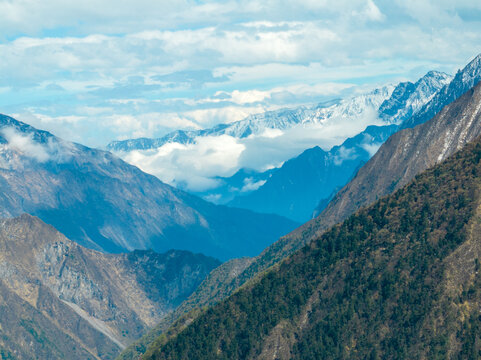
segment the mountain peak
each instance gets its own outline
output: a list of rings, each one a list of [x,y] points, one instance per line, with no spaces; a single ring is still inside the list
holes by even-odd
[[[416,84],[417,85],[421,83],[426,83],[426,82],[430,83],[433,82],[443,82],[443,86],[450,82],[453,78],[453,76],[443,72],[432,70],[428,72],[425,75],[417,81]]]
[[[465,66],[464,70],[475,69],[479,69],[481,66],[481,53],[475,57]]]
[[[405,121],[402,125],[402,128],[411,128],[416,126],[429,120],[437,114],[445,105],[450,103],[457,99],[467,91],[476,85],[481,79],[481,54],[476,57],[462,69],[457,72],[453,79],[434,95],[430,101],[426,103],[418,113]]]
[[[469,63],[461,70],[455,75],[458,77],[458,74],[463,83],[467,84],[467,86],[471,87],[475,85],[479,81],[481,77],[481,54],[479,54]]]
[[[415,83],[409,82],[403,82],[398,84],[393,91],[390,97],[383,102],[379,108],[379,116],[386,122],[392,124],[398,124],[402,123],[418,112],[425,104],[431,100],[436,93],[452,80],[452,76],[438,71],[430,71]]]

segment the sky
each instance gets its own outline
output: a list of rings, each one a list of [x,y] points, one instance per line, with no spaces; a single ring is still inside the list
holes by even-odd
[[[112,140],[142,137],[157,137],[175,129],[198,129],[241,119],[250,114],[281,108],[316,103],[370,89],[388,82],[415,80],[431,69],[453,73],[481,51],[481,2],[462,0],[335,0],[279,0],[211,1],[91,0],[77,1],[55,0],[0,0],[0,111],[66,139],[97,147],[103,147]]]

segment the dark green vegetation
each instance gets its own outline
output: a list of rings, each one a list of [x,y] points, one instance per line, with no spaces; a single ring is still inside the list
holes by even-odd
[[[166,342],[161,338],[146,352],[145,359],[242,359],[253,358],[304,359],[337,358],[381,359],[442,358],[475,358],[480,356],[480,310],[481,290],[478,272],[481,253],[481,212],[479,208],[481,177],[481,144],[477,141],[435,167],[416,177],[412,183],[369,207],[361,210],[298,251],[257,281],[239,290],[230,297],[208,310],[177,336]]]
[[[232,264],[230,261],[212,272],[196,291],[173,313],[162,319],[161,323],[129,348],[120,359],[137,358],[156,337],[163,333],[180,317],[193,319],[200,313],[196,310],[189,315],[185,315],[189,310],[210,306],[228,296],[239,287],[247,283],[312,240],[317,238],[333,225],[342,221],[362,207],[371,204],[379,198],[389,194],[410,182],[416,175],[451,155],[466,144],[481,135],[481,115],[479,107],[481,100],[481,87],[478,85],[467,92],[429,121],[412,129],[406,129],[398,132],[389,139],[366,165],[362,167],[352,181],[339,192],[324,210],[321,215],[280,239],[266,249],[243,268],[236,271],[235,275],[222,280],[222,272]],[[456,97],[460,93],[460,89],[478,81],[481,75],[478,57],[463,69],[461,78],[467,80],[464,85],[457,82],[457,86],[446,86],[445,92],[454,92],[448,98]],[[437,107],[440,103],[436,102],[433,106]]]

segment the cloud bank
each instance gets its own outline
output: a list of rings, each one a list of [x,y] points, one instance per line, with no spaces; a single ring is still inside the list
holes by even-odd
[[[216,177],[229,177],[235,174],[241,168],[251,169],[262,172],[280,166],[287,160],[314,146],[320,146],[327,150],[333,146],[341,143],[348,137],[356,135],[370,125],[378,125],[382,123],[374,111],[366,111],[354,119],[342,117],[334,117],[324,123],[297,126],[287,130],[269,129],[260,134],[239,139],[226,135],[218,136],[198,137],[195,143],[186,145],[175,143],[169,143],[157,149],[133,151],[122,155],[123,159],[137,166],[144,171],[153,174],[165,182],[188,191],[200,192],[216,188],[222,184]],[[261,186],[262,182],[246,181],[240,192],[251,191]],[[350,156],[341,152],[341,156],[336,161],[340,163]]]
[[[197,1],[154,2],[145,0],[114,2],[110,0],[94,3],[90,0],[79,2],[22,0],[18,1],[0,0],[1,23],[0,110],[68,139],[92,146],[102,146],[113,140],[143,136],[158,137],[176,128],[191,129],[210,127],[218,123],[234,121],[251,114],[284,107],[315,103],[350,94],[359,86],[374,87],[386,81],[413,80],[432,68],[452,73],[481,50],[481,4],[477,1],[420,0],[416,1],[358,0],[320,1],[305,0],[297,1]]]

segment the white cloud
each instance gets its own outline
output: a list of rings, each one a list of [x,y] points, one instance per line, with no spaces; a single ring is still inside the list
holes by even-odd
[[[385,17],[376,5],[373,0],[368,0],[365,7],[361,13],[359,14],[362,16],[371,21],[382,21],[386,18]]]
[[[256,182],[253,178],[249,177],[245,179],[244,180],[244,184],[240,191],[241,192],[249,192],[254,191],[258,189],[267,182],[265,181],[267,180],[260,180]]]
[[[68,161],[72,154],[73,149],[68,144],[60,143],[50,137],[46,142],[40,142],[35,140],[32,133],[23,133],[12,127],[6,127],[0,130],[0,134],[7,140],[7,148],[27,158],[29,158],[41,163],[49,161],[62,162]]]
[[[334,156],[334,164],[338,166],[339,166],[346,160],[350,160],[354,159],[357,155],[355,154],[355,150],[351,148],[346,148],[342,145],[339,149],[338,153]]]
[[[206,137],[198,138],[195,144],[183,145],[175,143],[169,143],[157,149],[145,151],[136,151],[126,154],[125,160],[137,166],[144,171],[155,175],[163,181],[173,185],[176,185],[192,191],[200,191],[216,187],[221,184],[216,180],[211,178],[215,176],[232,176],[239,167],[238,160],[241,153],[245,150],[245,146],[236,139],[226,135],[215,137]]]
[[[202,128],[208,128],[220,123],[229,123],[241,120],[252,114],[261,113],[271,109],[272,108],[264,105],[246,106],[227,106],[216,108],[199,109],[195,110],[182,112],[181,115],[195,123]]]
[[[67,139],[93,146],[103,146],[112,140],[136,137],[159,137],[174,129],[197,129],[240,120],[252,114],[280,108],[314,103],[349,94],[358,86],[370,87],[396,79],[414,80],[428,70],[435,69],[453,72],[481,50],[481,3],[477,1],[419,0],[394,1],[368,0],[315,0],[175,1],[69,1],[0,0],[1,24],[0,111],[18,115],[20,119]],[[271,138],[267,136],[243,140],[244,150],[230,153],[232,164],[228,166],[225,158],[217,159],[226,164],[218,171],[226,173],[239,166],[262,168],[277,166],[287,158],[314,144],[333,145],[358,128],[350,124],[312,129],[294,129]],[[214,185],[202,171],[194,169],[197,187]],[[216,157],[208,154],[207,148],[213,148],[213,155],[220,151],[214,144],[195,147],[207,159]],[[166,170],[165,177],[173,179],[174,165],[156,157]],[[182,162],[192,148],[172,151]],[[148,156],[144,154],[143,162],[153,168]],[[283,148],[275,143],[283,140],[287,145]],[[207,169],[213,169],[212,163],[207,161]]]
[[[50,156],[47,146],[34,141],[32,134],[23,134],[19,132],[14,128],[8,127],[1,130],[0,134],[1,133],[7,141],[10,149],[18,152],[27,157],[32,158],[39,162],[45,162],[49,160]]]
[[[370,155],[371,156],[373,156],[378,150],[382,144],[383,143],[375,143],[369,144],[367,143],[362,145],[362,148],[367,151]]]
[[[364,130],[367,125],[380,124],[375,112],[365,111],[352,119],[343,117],[333,118],[321,124],[312,124],[299,126],[283,131],[276,129],[266,129],[263,133],[239,139],[226,135],[219,136],[199,137],[194,144],[183,145],[176,143],[169,143],[157,149],[142,151],[135,151],[122,155],[126,161],[135,165],[147,172],[155,175],[165,182],[192,191],[202,191],[218,187],[222,183],[214,177],[229,177],[242,168],[246,168],[262,171],[281,166],[285,161],[297,155],[306,149],[317,145],[327,149]],[[262,186],[263,182],[253,182],[251,178],[243,186],[241,191],[249,191]],[[352,154],[342,150],[337,161],[338,165]]]

